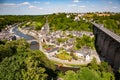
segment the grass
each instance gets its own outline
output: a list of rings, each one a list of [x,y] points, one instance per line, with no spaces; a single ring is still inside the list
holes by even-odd
[[[72,58],[72,56],[65,51],[61,51],[60,53],[56,55],[57,57],[63,60],[71,60]]]

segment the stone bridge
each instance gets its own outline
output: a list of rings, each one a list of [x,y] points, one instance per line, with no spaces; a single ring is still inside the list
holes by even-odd
[[[40,41],[36,39],[31,39],[33,40],[27,40],[28,43],[30,43],[30,45],[34,45],[38,44],[39,46],[39,50],[42,50],[41,42]]]
[[[120,67],[120,36],[119,36],[105,28],[104,27],[99,25],[95,23],[91,23],[93,24],[93,32],[95,36],[95,43],[96,49],[100,56],[104,57],[107,62],[112,65],[112,67],[116,70],[118,70]]]
[[[27,40],[28,43],[33,44],[39,43],[38,40],[31,39],[33,40]]]

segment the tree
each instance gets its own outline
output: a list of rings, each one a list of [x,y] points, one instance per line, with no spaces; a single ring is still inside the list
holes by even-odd
[[[115,80],[114,75],[112,73],[106,72],[100,72],[93,69],[91,69],[87,67],[81,67],[80,70],[76,71],[78,72],[70,71],[70,70],[66,72],[65,73],[64,77],[62,73],[62,76],[59,76],[65,80]]]
[[[102,80],[115,80],[114,75],[108,72],[102,72],[101,76]]]
[[[95,70],[87,68],[88,67],[83,67],[85,68],[80,69],[77,73],[79,79],[77,80],[101,80],[100,77],[100,76]]]
[[[84,46],[88,46],[89,48],[94,49],[94,38],[88,37],[90,36],[83,35],[83,37],[82,38],[78,38],[77,36],[75,46],[78,50],[80,49]]]
[[[100,66],[99,64],[99,69],[102,73],[102,71],[106,72],[110,72],[113,73],[112,69],[110,65],[108,65],[108,63],[104,61],[102,61]]]
[[[5,53],[1,55],[3,56],[1,57],[4,57],[0,63],[0,72],[3,72],[1,73],[0,74],[0,79],[3,80],[34,80],[32,79],[37,80],[46,80],[50,75],[52,78],[54,74],[55,76],[55,67],[52,62],[50,62],[47,58],[42,52],[38,50],[33,50],[35,51],[30,50],[29,47],[28,42],[27,44],[25,40],[19,40],[15,41],[12,41],[8,42],[7,41],[5,45],[0,45],[0,46],[5,47],[7,47],[7,49],[5,48],[0,48],[2,50],[0,51],[5,50],[2,52],[0,53]],[[14,50],[15,48],[15,51],[13,55],[12,50]],[[6,56],[5,52],[6,53],[8,54]]]
[[[49,15],[48,20],[50,24],[51,27],[49,28],[54,31],[55,30],[61,30],[65,31],[66,30],[71,30],[69,31],[74,30],[80,31],[83,30],[88,31],[92,31],[92,28],[90,27],[92,27],[90,23],[89,22],[85,23],[87,22],[80,20],[82,21],[75,22],[77,21],[73,21],[75,16],[73,15],[72,14],[70,18],[66,18],[66,14],[64,13],[60,13],[62,14],[54,15],[56,14]]]
[[[99,70],[99,67],[97,63],[96,58],[93,58],[91,62],[91,63],[88,64],[88,67],[91,69],[93,69],[97,71]]]
[[[64,78],[63,76],[64,80],[78,80],[79,79],[77,75],[74,71],[70,71],[70,70],[66,72],[65,71],[65,75]]]
[[[0,46],[0,61],[6,57],[9,57],[15,54],[16,54],[16,52],[20,50],[25,51],[26,51],[29,46],[29,44],[23,39],[22,39],[15,41],[10,41],[12,42],[8,41],[3,45],[2,43]]]

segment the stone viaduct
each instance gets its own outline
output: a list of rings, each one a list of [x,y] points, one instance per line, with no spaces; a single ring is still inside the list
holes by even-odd
[[[111,64],[114,69],[117,70],[120,68],[120,36],[117,35],[109,30],[105,28],[104,27],[92,22],[93,26],[93,32],[95,36],[95,43],[96,49],[99,55],[105,58],[105,62],[106,61],[110,64]]]

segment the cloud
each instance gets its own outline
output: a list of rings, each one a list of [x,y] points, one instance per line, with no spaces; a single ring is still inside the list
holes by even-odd
[[[27,8],[32,9],[37,9],[41,10],[44,9],[36,6],[31,5]]]
[[[13,3],[6,3],[0,4],[0,6],[7,6],[16,7],[26,5],[30,5],[30,3],[28,2],[25,2],[17,4]]]
[[[107,3],[111,4],[114,2],[110,1]]]
[[[22,2],[24,3],[20,3],[20,5],[30,5],[30,3],[28,2]]]
[[[78,3],[80,1],[78,0],[73,0],[73,2]]]
[[[79,6],[80,11],[81,10],[84,10],[86,6],[82,5],[84,6]]]
[[[16,6],[18,4],[10,3],[2,3],[4,4],[0,4],[0,6]]]
[[[67,6],[71,7],[76,7],[78,5],[76,4],[71,4]]]
[[[0,6],[6,7],[4,6],[13,7],[17,7],[24,6],[28,6],[29,9],[36,9],[40,10],[44,9],[36,6],[31,5],[29,2],[24,2],[22,3],[16,4],[12,3],[8,3],[0,4]]]
[[[49,2],[45,2],[45,4],[49,5],[51,3]]]
[[[91,7],[95,7],[95,5],[91,5]]]
[[[85,8],[87,6],[78,6],[81,8]]]
[[[35,8],[35,6],[30,5],[29,8]]]
[[[81,10],[85,10],[83,8],[79,8]]]
[[[38,4],[42,2],[36,1],[32,2]]]
[[[111,8],[113,8],[115,9],[119,8],[115,6]]]

